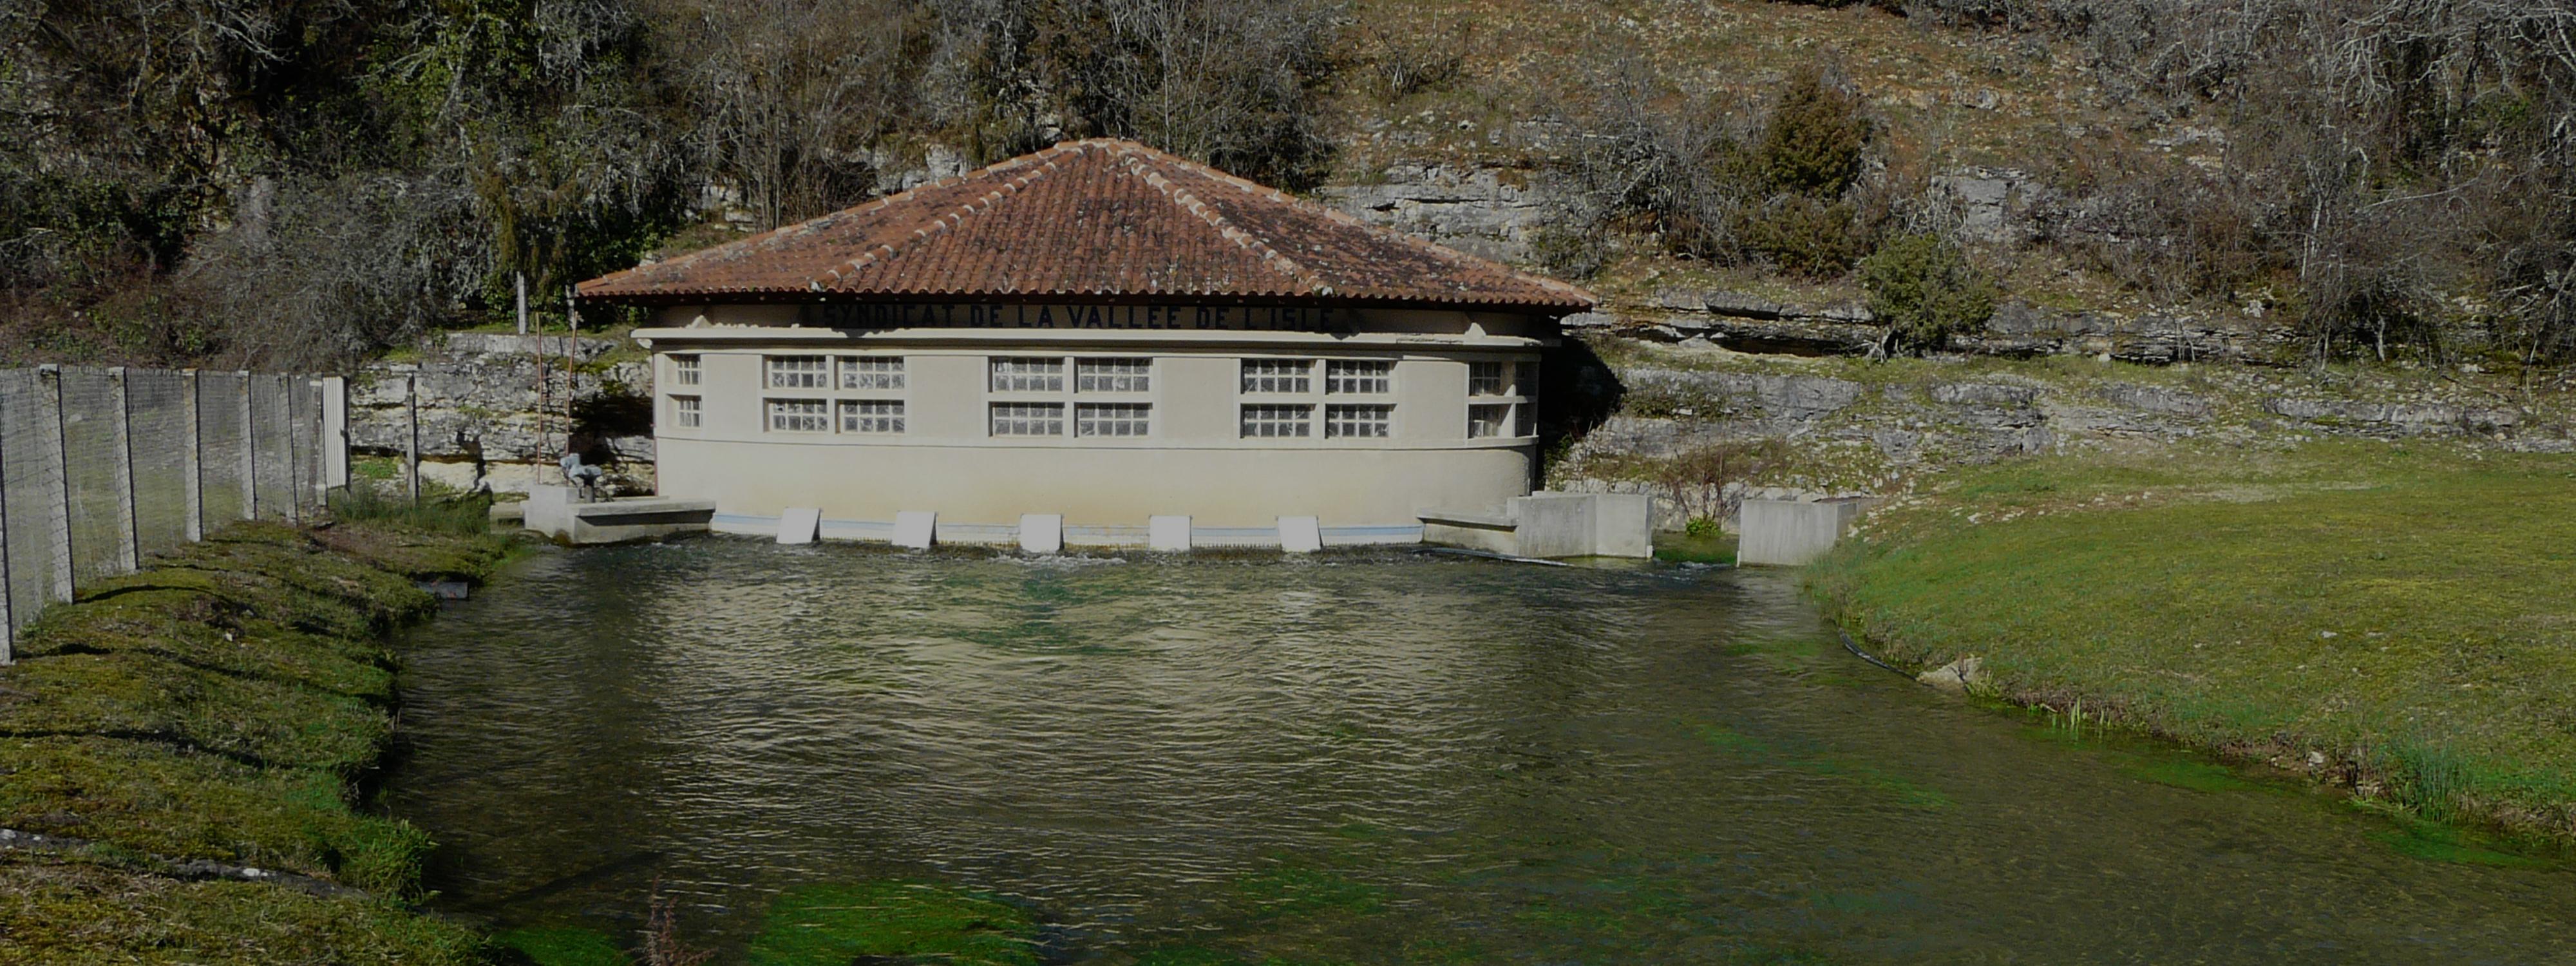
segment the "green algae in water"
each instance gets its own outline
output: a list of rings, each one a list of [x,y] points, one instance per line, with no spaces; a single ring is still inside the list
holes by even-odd
[[[748,961],[753,966],[843,966],[864,958],[944,963],[959,966],[1036,966],[1035,927],[1027,912],[989,896],[932,884],[888,881],[845,885],[806,886],[784,892],[773,901],[761,932],[751,942]]]
[[[2193,760],[2142,761],[2122,767],[2124,773],[2142,780],[2181,789],[2209,793],[2256,790],[2262,787],[2239,776],[2233,769],[2211,762]]]
[[[596,930],[568,927],[526,928],[505,931],[493,937],[494,944],[521,953],[534,966],[630,966],[632,961],[627,952],[606,934]]]
[[[1384,890],[1327,870],[1307,866],[1282,864],[1240,877],[1234,883],[1234,891],[1252,903],[1261,915],[1277,917],[1333,912],[1365,915],[1380,912],[1384,905]]]
[[[2387,831],[2371,833],[2370,838],[2401,854],[2420,859],[2444,863],[2513,868],[2539,868],[2551,864],[2534,858],[2497,850],[2479,836],[2455,826],[2400,815],[2391,817],[2395,827]]]
[[[1844,756],[1800,753],[1785,750],[1763,740],[1715,724],[1703,724],[1695,728],[1701,739],[1713,747],[1739,758],[1766,760],[1779,766],[1817,774],[1848,778],[1866,788],[1892,798],[1905,806],[1922,809],[1947,809],[1954,803],[1946,794],[1890,772],[1885,769]]]

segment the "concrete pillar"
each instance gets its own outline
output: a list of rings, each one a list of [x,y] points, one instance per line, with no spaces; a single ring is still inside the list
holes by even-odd
[[[115,457],[112,468],[116,499],[115,506],[120,515],[117,528],[117,563],[121,571],[129,573],[139,569],[139,538],[134,486],[130,399],[125,367],[111,367],[107,371],[110,386],[112,427],[115,444]]]
[[[202,475],[204,463],[200,422],[201,406],[198,370],[185,368],[180,374],[182,379],[184,492],[185,512],[184,537],[191,543],[204,538]]]
[[[241,418],[243,447],[239,472],[244,497],[242,501],[242,520],[257,519],[259,513],[256,466],[260,444],[254,402],[253,382],[254,374],[247,370],[237,371],[241,388],[238,404]]]
[[[406,413],[403,460],[403,470],[406,496],[416,504],[422,494],[419,468],[419,411],[416,375],[405,375],[404,396]]]
[[[54,542],[51,553],[56,565],[50,590],[53,602],[70,602],[75,590],[72,571],[74,560],[69,520],[68,463],[62,423],[62,402],[59,366],[49,365],[38,366],[39,385],[38,402],[43,411],[40,423],[44,437],[40,444],[46,447],[47,466],[53,471],[53,493],[44,501],[51,519]]]
[[[309,454],[300,453],[298,428],[294,416],[293,398],[297,381],[296,377],[280,374],[272,377],[276,385],[278,402],[277,423],[284,435],[285,468],[288,521],[301,526],[305,499],[303,474]]]
[[[1061,551],[1063,543],[1063,516],[1056,514],[1023,514],[1020,519],[1018,530],[1019,546],[1023,552],[1035,554],[1055,554]]]
[[[1149,549],[1160,552],[1187,552],[1192,548],[1191,517],[1184,515],[1156,515],[1149,518]]]
[[[1311,516],[1277,517],[1277,523],[1282,549],[1291,553],[1310,553],[1322,550],[1319,518]]]
[[[347,379],[339,376],[329,376],[320,379],[321,401],[319,444],[322,448],[323,472],[319,487],[326,492],[331,488],[348,486],[349,480],[348,408]]]
[[[928,511],[899,511],[896,518],[893,542],[896,546],[914,549],[927,549],[934,544],[937,513]]]
[[[8,527],[6,499],[0,497],[0,667],[13,663],[15,628],[12,609],[13,597],[9,555],[6,551]],[[0,452],[16,444],[5,439],[5,434],[0,434]],[[21,481],[0,479],[0,488],[21,483]],[[5,459],[5,451],[0,453],[0,459]]]

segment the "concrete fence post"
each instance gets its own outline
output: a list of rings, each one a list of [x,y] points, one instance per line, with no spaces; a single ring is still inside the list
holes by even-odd
[[[204,458],[201,426],[200,385],[197,369],[185,369],[180,372],[182,391],[181,396],[183,436],[182,442],[183,490],[185,505],[184,538],[191,543],[203,539],[205,529],[202,481]]]
[[[404,476],[407,498],[416,504],[421,496],[419,426],[420,422],[416,375],[405,375],[405,400],[406,416],[404,442]]]
[[[37,481],[39,486],[52,486],[43,503],[51,519],[53,546],[49,549],[55,565],[50,595],[53,602],[69,602],[74,595],[73,554],[70,526],[68,455],[64,437],[61,374],[58,365],[38,366],[41,443],[51,479]]]
[[[126,368],[120,366],[107,369],[110,392],[111,424],[114,443],[114,455],[111,467],[116,509],[120,515],[116,531],[117,547],[117,565],[120,571],[129,573],[139,569],[139,550],[140,540],[133,468],[134,458],[130,397]]]
[[[8,552],[8,532],[7,499],[0,495],[0,667],[14,662],[14,644],[16,623],[12,609],[14,584],[11,579],[10,556]],[[24,441],[9,441],[0,433],[0,466],[5,466],[5,452]],[[24,485],[24,481],[0,475],[0,491]]]
[[[254,405],[253,374],[248,370],[239,370],[238,374],[241,387],[238,403],[241,417],[243,447],[239,470],[243,496],[242,503],[242,520],[257,519],[259,513],[256,466],[259,449],[259,436]]]
[[[323,474],[319,488],[325,495],[331,488],[347,486],[350,481],[347,378],[339,376],[326,376],[319,381],[321,396],[319,445],[323,448]]]

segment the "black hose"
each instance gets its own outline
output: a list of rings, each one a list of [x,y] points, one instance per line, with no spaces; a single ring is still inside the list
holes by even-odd
[[[1910,674],[1860,649],[1848,633],[1837,627],[1837,633],[1843,645],[1849,652],[1874,665],[1893,673],[1912,678]]]

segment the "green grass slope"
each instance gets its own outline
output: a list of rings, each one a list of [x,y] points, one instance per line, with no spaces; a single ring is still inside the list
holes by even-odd
[[[2214,449],[2059,457],[1965,472],[1932,494],[1887,510],[1809,576],[1849,628],[1900,661],[1931,668],[1969,655],[1982,658],[1994,692],[2020,702],[2082,707],[2184,741],[2308,766],[2349,782],[2364,794],[2437,818],[2463,817],[2561,836],[2576,836],[2576,459],[2352,442],[2267,451]]]

